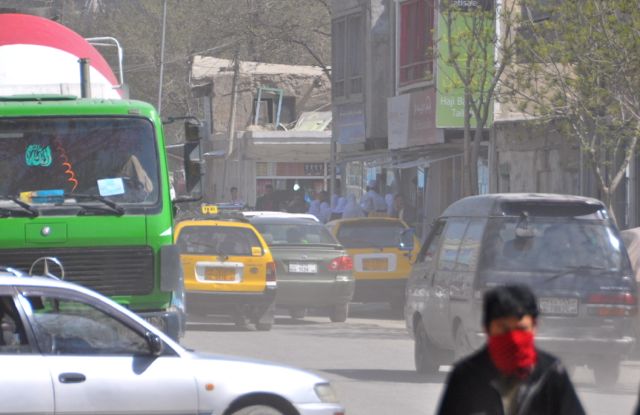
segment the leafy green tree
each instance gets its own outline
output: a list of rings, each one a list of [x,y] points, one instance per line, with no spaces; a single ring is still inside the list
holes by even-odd
[[[441,66],[438,75],[448,77],[446,81],[448,88],[461,90],[464,98],[464,167],[463,194],[468,195],[478,194],[478,161],[483,133],[492,120],[494,99],[500,79],[506,67],[511,63],[514,53],[514,44],[508,40],[512,37],[515,6],[513,2],[497,7],[492,0],[475,1],[441,0],[439,9],[440,19],[444,26],[437,44],[437,56]],[[497,27],[496,22],[502,23]]]
[[[638,145],[640,122],[640,20],[640,9],[636,0],[570,0],[560,1],[520,0],[521,12],[520,32],[515,42],[518,49],[518,63],[504,80],[502,90],[509,94],[511,103],[521,112],[530,116],[534,124],[553,122],[564,136],[577,142],[593,170],[601,197],[613,213],[612,198],[623,178]]]

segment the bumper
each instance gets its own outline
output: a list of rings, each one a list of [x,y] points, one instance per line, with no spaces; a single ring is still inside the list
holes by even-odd
[[[355,284],[352,278],[347,280],[318,280],[314,281],[304,280],[279,280],[277,288],[276,304],[283,306],[320,307],[326,307],[349,303],[354,296]]]
[[[272,288],[268,288],[264,291],[255,293],[251,292],[247,293],[237,292],[226,292],[186,291],[186,308],[188,314],[195,313],[206,313],[233,309],[239,306],[249,305],[266,306],[274,303],[276,293],[276,289]]]
[[[297,411],[300,415],[346,415],[346,410],[342,406],[338,404],[318,403],[312,404],[296,404],[294,405]]]
[[[407,280],[405,277],[401,279],[367,280],[357,279],[355,285],[355,293],[352,301],[361,302],[388,302],[395,301],[399,299],[404,299]]]
[[[169,311],[149,312],[145,312],[139,313],[140,317],[141,317],[170,336],[173,340],[178,341],[184,334],[186,327],[186,317],[182,310],[167,310]]]

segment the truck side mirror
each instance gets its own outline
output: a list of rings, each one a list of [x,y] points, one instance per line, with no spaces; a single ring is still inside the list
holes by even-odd
[[[205,137],[205,129],[204,124],[197,120],[193,119],[187,119],[184,124],[185,130],[184,157],[185,183],[187,192],[192,193],[195,188],[199,188],[201,194],[202,166],[203,161],[202,159],[201,146],[200,142]]]

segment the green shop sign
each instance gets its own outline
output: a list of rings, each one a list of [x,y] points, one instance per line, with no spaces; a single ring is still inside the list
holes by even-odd
[[[463,84],[452,65],[448,63],[449,59],[449,48],[447,34],[447,21],[442,14],[438,12],[438,19],[437,34],[439,54],[437,64],[436,85],[437,89],[436,100],[436,128],[464,128],[464,89]],[[464,43],[470,37],[469,28],[476,12],[461,9],[455,12],[452,21],[452,40],[460,44],[454,45],[454,49],[458,51],[458,60],[463,66],[468,54],[468,50]],[[487,61],[489,65],[493,65],[494,47],[490,44]],[[487,123],[488,128],[492,123],[493,113],[490,113]],[[475,127],[475,118],[471,116],[471,126]],[[477,62],[472,66],[477,66],[482,63]]]

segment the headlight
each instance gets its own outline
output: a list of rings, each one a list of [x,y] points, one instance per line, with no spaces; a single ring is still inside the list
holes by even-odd
[[[321,402],[326,403],[339,403],[333,389],[329,383],[320,383],[315,385],[314,389]]]

